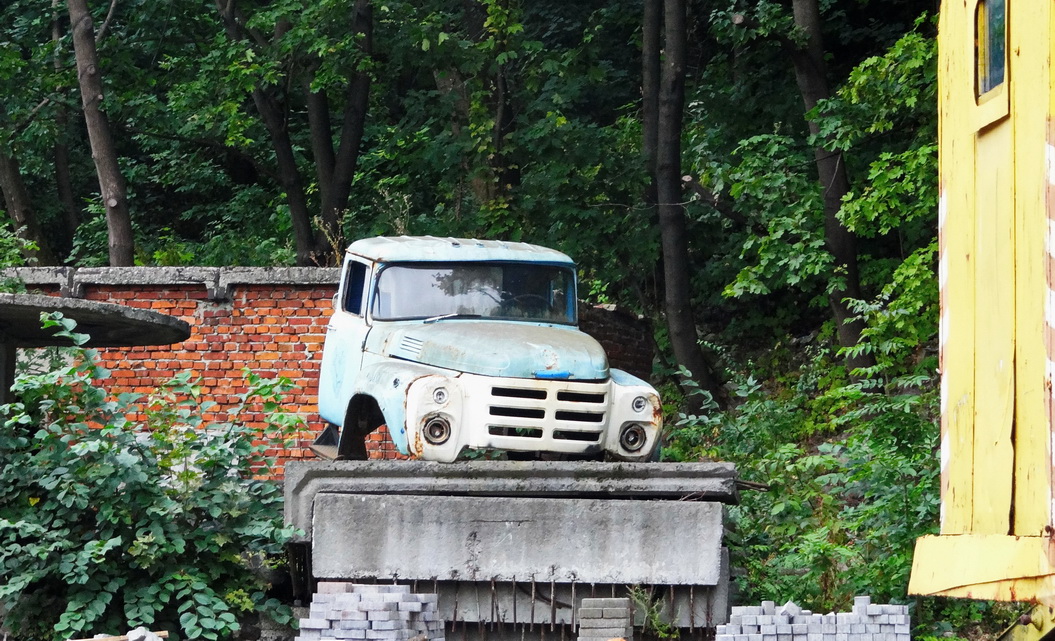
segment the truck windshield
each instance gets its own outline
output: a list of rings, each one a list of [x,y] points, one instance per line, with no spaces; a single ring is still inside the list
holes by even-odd
[[[525,263],[467,263],[411,263],[386,266],[380,271],[372,304],[372,316],[378,320],[390,320],[479,318],[570,324],[576,323],[574,273],[570,267]]]

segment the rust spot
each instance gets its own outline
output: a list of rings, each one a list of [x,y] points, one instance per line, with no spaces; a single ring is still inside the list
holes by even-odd
[[[410,448],[411,458],[418,459],[424,451],[424,444],[422,440],[422,434],[420,430],[415,429],[413,432],[413,438],[414,446]]]

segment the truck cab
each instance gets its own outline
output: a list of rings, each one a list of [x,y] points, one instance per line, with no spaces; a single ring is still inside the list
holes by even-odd
[[[319,385],[319,414],[329,425],[312,448],[322,456],[340,459],[366,459],[365,436],[384,424],[398,452],[423,460],[454,462],[465,449],[589,456],[631,461],[647,460],[657,445],[662,425],[660,397],[647,382],[610,366],[601,344],[577,328],[576,270],[573,261],[561,252],[526,243],[427,237],[361,239],[348,248],[326,335]]]

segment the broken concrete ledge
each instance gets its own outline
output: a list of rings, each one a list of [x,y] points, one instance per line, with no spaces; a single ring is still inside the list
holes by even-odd
[[[341,268],[317,267],[215,267],[180,266],[176,267],[23,267],[0,270],[0,277],[19,279],[29,288],[45,286],[58,287],[63,297],[83,298],[85,286],[100,285],[200,285],[206,289],[208,298],[212,300],[230,300],[232,286],[243,284],[302,285],[338,285]]]
[[[474,461],[450,463],[373,460],[369,461],[291,462],[285,467],[285,521],[303,531],[302,542],[312,537],[313,506],[317,494],[372,494],[580,499],[584,498],[706,501],[729,504],[738,504],[735,466],[730,463],[619,463],[527,461]]]

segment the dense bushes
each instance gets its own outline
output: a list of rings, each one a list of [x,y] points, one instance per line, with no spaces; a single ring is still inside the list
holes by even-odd
[[[19,638],[83,638],[99,632],[120,633],[139,625],[181,632],[183,638],[218,639],[238,630],[240,616],[251,611],[268,611],[281,619],[290,617],[277,600],[266,598],[266,585],[249,567],[275,562],[292,532],[283,525],[280,488],[274,483],[256,479],[269,465],[259,431],[242,425],[235,414],[227,424],[202,425],[200,416],[210,405],[200,400],[189,375],[181,375],[146,400],[125,394],[112,401],[98,384],[108,373],[96,365],[92,350],[77,350],[61,365],[21,376],[14,387],[20,402],[4,407],[5,421],[0,437],[0,613],[7,609],[5,624]],[[282,414],[278,402],[289,381],[267,380],[248,374],[248,389],[242,403],[261,403],[271,423],[265,438],[282,438],[297,428],[299,418]],[[80,344],[86,337],[72,333],[73,322],[55,316],[45,322]],[[128,415],[146,415],[143,423],[131,422]]]

